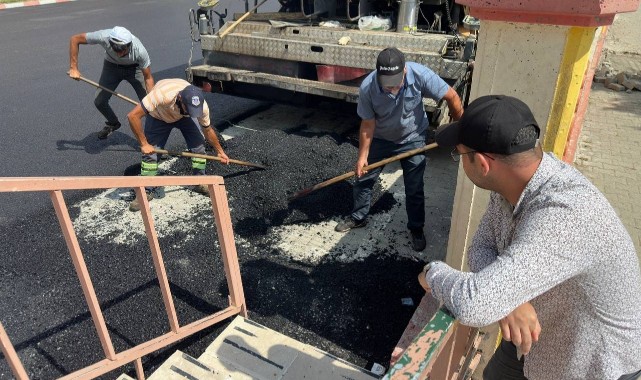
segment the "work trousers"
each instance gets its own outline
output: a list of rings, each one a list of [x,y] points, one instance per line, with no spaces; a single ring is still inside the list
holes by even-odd
[[[408,218],[407,228],[411,230],[422,229],[425,221],[424,174],[426,159],[424,154],[419,154],[400,160],[402,168],[406,198],[406,210]],[[371,207],[372,189],[383,168],[379,167],[370,171],[356,180],[353,189],[354,204],[351,216],[358,221],[364,220],[367,216]],[[368,164],[371,165],[384,159],[425,146],[425,136],[421,135],[415,140],[407,143],[399,144],[390,141],[374,138],[371,143],[368,158]]]
[[[141,70],[137,65],[118,65],[104,60],[103,69],[99,81],[100,85],[114,92],[123,79],[131,84],[135,91],[140,101],[147,95],[143,74]],[[99,88],[95,94],[94,104],[99,111],[106,119],[106,124],[114,126],[120,124],[118,118],[109,104],[109,101],[112,96],[109,92]]]
[[[517,357],[517,351],[515,345],[510,341],[502,340],[499,346],[483,371],[483,380],[527,380],[524,374],[524,364],[525,356],[522,356],[520,360]],[[621,376],[618,380],[637,380],[641,378],[641,371],[630,374]]]
[[[170,135],[171,131],[175,128],[181,132],[186,142],[188,148],[192,153],[205,154],[205,140],[201,129],[194,119],[188,117],[184,117],[178,121],[173,123],[167,123],[148,115],[145,119],[144,133],[149,144],[157,148],[163,149]],[[158,164],[158,155],[155,153],[142,156],[141,171],[141,175],[146,176],[152,176],[157,174]],[[193,175],[205,175],[206,160],[201,158],[192,158],[192,169]]]

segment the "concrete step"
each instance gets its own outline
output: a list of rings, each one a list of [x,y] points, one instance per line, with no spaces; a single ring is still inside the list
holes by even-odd
[[[230,377],[224,375],[219,371],[213,369],[196,359],[178,350],[174,354],[163,363],[148,379],[151,380],[219,380],[230,379]]]
[[[320,379],[344,379],[365,380],[380,379],[377,375],[313,347],[297,341],[259,324],[241,317],[236,317],[233,321],[216,339],[199,358],[200,362],[223,373],[233,379],[285,380]]]

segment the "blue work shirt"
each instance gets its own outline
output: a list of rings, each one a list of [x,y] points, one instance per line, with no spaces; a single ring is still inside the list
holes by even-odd
[[[128,65],[137,64],[141,70],[150,66],[151,62],[148,54],[145,48],[138,38],[132,35],[132,44],[127,55],[120,57],[118,55],[111,47],[109,43],[109,35],[112,29],[106,29],[93,32],[89,32],[85,34],[88,45],[99,44],[105,49],[105,60],[112,63],[120,65]]]
[[[428,119],[423,105],[422,98],[427,96],[439,102],[447,93],[449,86],[445,81],[425,66],[414,62],[407,62],[405,66],[407,72],[405,78],[403,86],[397,95],[386,93],[378,83],[375,70],[369,74],[363,81],[360,87],[357,114],[364,120],[375,119],[375,128],[373,137],[401,144],[414,140],[424,133],[428,125]]]

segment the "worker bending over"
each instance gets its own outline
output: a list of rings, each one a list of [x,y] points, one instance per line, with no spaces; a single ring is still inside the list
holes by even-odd
[[[427,129],[429,123],[422,100],[424,96],[439,101],[444,98],[454,120],[458,120],[464,112],[459,95],[436,74],[424,66],[413,62],[405,62],[405,56],[397,49],[392,47],[383,50],[378,56],[375,70],[365,78],[360,87],[357,111],[362,120],[359,135],[359,149],[355,169],[357,177],[353,189],[354,202],[351,216],[336,226],[335,231],[343,232],[366,225],[372,197],[372,189],[383,167],[366,172],[363,167],[411,150],[425,146]],[[424,154],[418,154],[401,160],[405,189],[408,220],[407,226],[411,234],[412,248],[417,251],[422,251],[427,244],[423,230],[425,219],[424,174],[426,159]]]
[[[67,74],[72,78],[77,80],[81,75],[78,69],[78,60],[79,44],[100,44],[105,50],[105,57],[102,71],[98,84],[114,92],[123,79],[131,84],[140,100],[154,87],[154,80],[151,73],[151,64],[149,56],[142,43],[124,27],[116,26],[114,28],[87,33],[73,35],[70,40],[70,69]],[[106,119],[105,125],[98,135],[98,139],[105,139],[114,131],[120,128],[121,124],[109,104],[112,93],[99,88],[96,92],[94,103],[96,107]]]
[[[185,139],[188,148],[192,153],[205,154],[205,138],[213,146],[223,163],[228,164],[229,160],[222,147],[211,125],[208,105],[204,99],[202,90],[181,79],[165,79],[157,82],[155,86],[128,115],[130,126],[140,145],[142,154],[141,175],[146,176],[153,176],[157,174],[158,166],[158,156],[155,152],[155,148],[164,148],[171,132],[174,128],[179,129]],[[193,175],[205,175],[206,160],[202,158],[191,158]],[[129,207],[130,211],[140,211],[141,204],[137,197],[131,202]],[[193,190],[199,193],[208,194],[207,185],[198,185]],[[154,196],[153,189],[147,189],[147,199],[151,200]],[[143,132],[142,119],[146,115]]]
[[[459,319],[462,324],[481,327],[499,321],[504,338],[483,372],[484,379],[571,380],[633,380],[641,374],[641,273],[633,242],[613,208],[595,186],[573,167],[559,160],[551,153],[543,153],[537,143],[540,130],[528,106],[517,98],[491,95],[478,98],[470,104],[461,120],[438,129],[435,141],[442,146],[454,146],[452,157],[460,161],[467,176],[476,186],[491,191],[489,204],[467,253],[470,273],[461,272],[440,261],[428,263],[418,280]],[[517,347],[526,356],[517,355]]]

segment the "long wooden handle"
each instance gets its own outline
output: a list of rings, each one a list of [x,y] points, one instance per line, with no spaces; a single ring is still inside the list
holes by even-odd
[[[130,98],[127,97],[117,93],[109,89],[108,89],[101,85],[93,81],[80,76],[78,79],[90,84],[94,86],[110,93],[113,95],[131,103],[138,106],[138,102],[135,101]]]
[[[222,39],[225,35],[229,33],[241,22],[246,18],[259,7],[267,1],[268,0],[263,0],[258,4],[248,11],[242,16],[222,32],[219,31],[219,37]]]
[[[201,158],[209,160],[222,161],[222,159],[216,156],[187,152],[183,152],[171,151],[160,149],[155,149],[155,152],[159,154],[166,154],[174,156],[192,157],[197,158]],[[231,163],[263,169],[266,169],[266,166],[261,165],[248,162],[231,159],[229,159],[230,164]]]
[[[438,143],[432,143],[420,148],[414,149],[404,153],[388,158],[362,168],[365,172],[385,165],[389,163],[403,159],[426,151],[437,147]],[[330,185],[347,179],[355,175],[356,171],[351,171],[349,172],[322,182],[311,187],[300,191],[289,197],[290,201]]]

